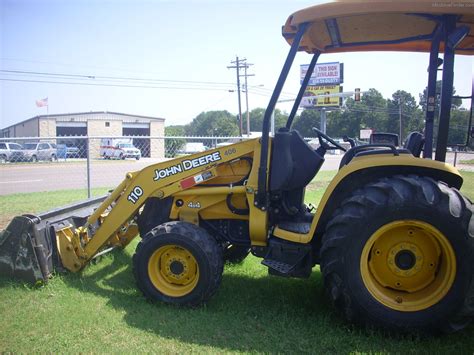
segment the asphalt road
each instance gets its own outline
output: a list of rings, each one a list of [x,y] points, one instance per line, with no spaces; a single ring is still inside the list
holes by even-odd
[[[65,161],[12,164],[9,163],[0,165],[0,195],[4,195],[16,193],[37,192],[71,189],[87,189],[87,165],[85,160],[78,159]],[[143,158],[138,161],[132,159],[124,160],[93,160],[91,163],[91,188],[100,187],[114,188],[124,179],[127,172],[140,170],[149,165],[160,162],[160,160],[148,158]],[[342,155],[332,155],[326,154],[326,160],[321,170],[337,170],[341,159]],[[472,159],[474,154],[460,153],[458,157],[458,168],[473,171],[474,165],[467,165],[459,166],[459,161]],[[454,153],[448,153],[446,161],[453,164],[454,158]]]
[[[16,164],[5,164],[0,166],[0,195],[4,195],[16,193],[37,192],[71,189],[87,189],[87,165],[85,160],[78,160],[69,161],[28,163]],[[93,160],[91,163],[91,187],[108,187],[112,188],[118,185],[124,178],[127,172],[139,170],[149,165],[159,162],[160,161],[148,158],[144,158],[138,161],[132,159],[123,161],[105,160]],[[334,155],[328,155],[324,164],[321,170],[337,170],[341,156]]]

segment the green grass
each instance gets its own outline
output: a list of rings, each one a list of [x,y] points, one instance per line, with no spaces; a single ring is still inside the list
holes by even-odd
[[[413,336],[396,336],[352,326],[343,321],[333,310],[324,297],[320,273],[316,267],[309,280],[287,279],[269,276],[258,258],[250,257],[240,266],[226,266],[220,289],[208,305],[195,309],[186,309],[147,302],[136,288],[131,269],[131,260],[137,240],[123,251],[116,252],[89,266],[82,273],[57,275],[44,287],[32,288],[0,277],[0,352],[51,352],[55,353],[76,352],[148,352],[171,353],[195,352],[202,353],[240,352],[265,353],[388,353],[472,353],[474,349],[474,325],[459,333],[439,338],[424,338]],[[83,198],[84,191],[71,191],[0,196],[0,215],[42,211]],[[335,172],[322,172],[311,185],[306,198],[315,204]],[[474,173],[462,172],[465,178],[464,193],[474,200]]]
[[[462,160],[458,163],[461,164],[470,165],[474,165],[474,159],[469,159],[471,160]]]

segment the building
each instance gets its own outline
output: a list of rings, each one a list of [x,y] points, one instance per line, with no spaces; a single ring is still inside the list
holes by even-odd
[[[141,136],[164,137],[164,125],[165,119],[161,118],[103,111],[105,112],[93,112],[62,114],[56,114],[36,116],[1,130],[0,137],[36,137],[40,138],[57,137],[66,137],[61,141],[67,141],[67,136],[82,151],[86,151],[87,139],[78,139],[77,136],[104,137],[137,136]],[[133,142],[135,146],[141,150],[143,157],[164,158],[164,139],[134,138]],[[91,139],[90,142],[91,157],[98,157],[100,144],[100,139]],[[73,140],[71,136],[75,136]]]

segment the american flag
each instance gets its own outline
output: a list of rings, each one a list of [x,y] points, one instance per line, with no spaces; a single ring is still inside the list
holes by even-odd
[[[36,100],[36,106],[39,107],[43,107],[48,106],[48,99],[46,96],[46,98],[38,100]]]

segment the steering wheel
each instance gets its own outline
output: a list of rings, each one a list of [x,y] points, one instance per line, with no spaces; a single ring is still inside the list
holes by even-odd
[[[311,129],[314,130],[317,134],[320,145],[326,148],[327,149],[339,149],[345,152],[348,150],[341,145],[328,136],[318,129],[314,127]],[[333,145],[333,147],[330,146],[322,140],[322,138]]]

